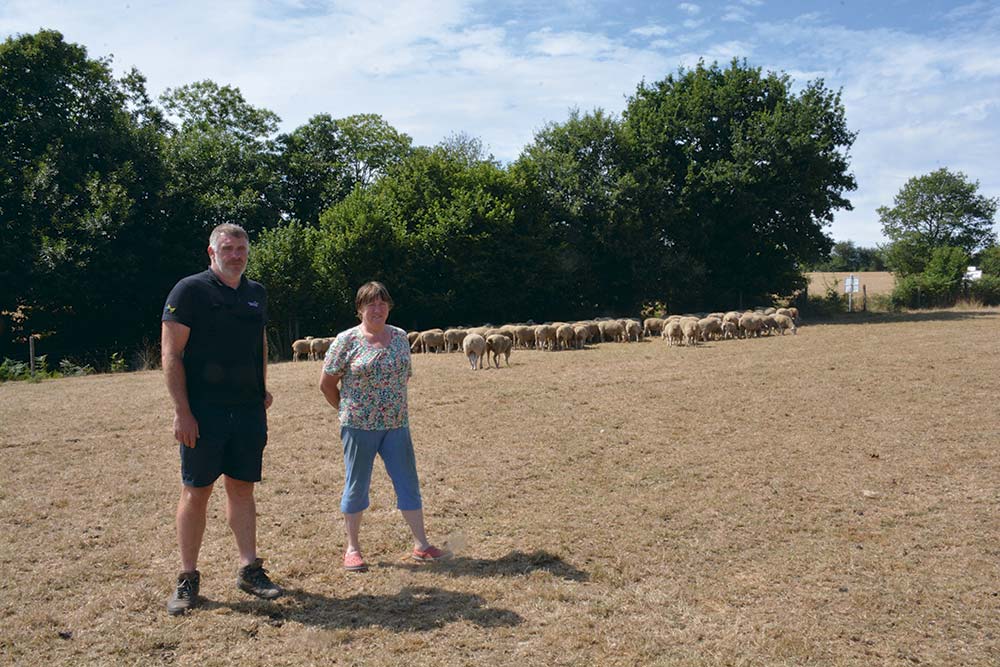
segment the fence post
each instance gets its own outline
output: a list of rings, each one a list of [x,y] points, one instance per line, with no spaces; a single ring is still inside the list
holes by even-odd
[[[35,339],[33,334],[29,334],[29,363],[30,373],[32,377],[34,377],[35,371]]]
[[[867,312],[867,296],[866,285],[862,285],[863,303],[862,310],[863,312]]]

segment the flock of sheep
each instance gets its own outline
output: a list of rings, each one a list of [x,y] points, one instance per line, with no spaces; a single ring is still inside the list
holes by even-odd
[[[511,352],[516,348],[541,350],[580,349],[589,344],[601,342],[637,342],[645,337],[659,336],[672,345],[696,345],[702,341],[758,337],[775,333],[784,334],[787,329],[796,334],[799,316],[797,308],[768,308],[740,313],[735,311],[695,315],[672,315],[665,318],[652,317],[641,320],[630,318],[617,319],[603,318],[585,321],[538,324],[508,324],[498,327],[489,325],[470,328],[433,329],[407,333],[412,352],[449,352],[462,350],[473,370],[494,364],[499,369],[501,355],[508,366]],[[292,342],[293,360],[297,361],[304,356],[311,360],[322,359],[334,338],[307,338]]]

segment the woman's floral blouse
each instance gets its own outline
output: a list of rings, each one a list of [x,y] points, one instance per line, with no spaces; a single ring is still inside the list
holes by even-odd
[[[324,373],[342,376],[339,415],[341,425],[366,430],[384,430],[408,426],[407,399],[407,381],[412,374],[409,344],[404,330],[386,325],[391,335],[389,344],[383,348],[376,348],[365,339],[359,325],[340,333],[327,351],[324,364]]]

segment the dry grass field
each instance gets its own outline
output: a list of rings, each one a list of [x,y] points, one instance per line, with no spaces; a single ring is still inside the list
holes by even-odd
[[[842,294],[846,277],[853,275],[858,277],[860,285],[866,287],[868,295],[890,294],[895,286],[895,278],[891,272],[811,272],[805,274],[809,282],[808,290],[809,294],[821,296],[825,294],[827,288],[835,286],[838,293]]]
[[[411,415],[430,534],[457,550],[451,562],[422,566],[407,563],[408,538],[383,470],[377,473],[362,535],[370,572],[350,575],[339,568],[344,544],[338,506],[343,476],[336,419],[316,388],[319,363],[284,363],[271,366],[270,438],[258,497],[260,553],[289,595],[271,604],[235,590],[235,549],[224,519],[221,487],[213,499],[200,569],[205,606],[181,618],[168,617],[164,607],[177,565],[172,519],[180,479],[167,397],[159,371],[0,385],[0,569],[0,664],[7,665],[719,665],[999,665],[1000,653],[1000,311],[914,313],[803,326],[796,335],[672,348],[659,340],[565,352],[514,352],[510,369],[471,372],[460,355],[415,355]]]

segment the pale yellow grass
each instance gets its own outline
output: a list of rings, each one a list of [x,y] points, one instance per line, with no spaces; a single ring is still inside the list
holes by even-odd
[[[810,295],[823,296],[828,288],[834,287],[839,295],[844,293],[845,278],[853,275],[859,279],[859,290],[864,287],[869,295],[890,294],[895,287],[895,278],[891,272],[810,272],[805,274],[809,283],[808,291]]]
[[[409,545],[384,472],[377,473],[362,536],[372,571],[352,576],[339,569],[343,543],[337,508],[342,477],[336,418],[317,392],[318,363],[272,365],[271,437],[258,496],[260,552],[289,595],[274,604],[253,600],[234,589],[235,556],[219,493],[213,501],[201,565],[206,606],[180,619],[167,616],[163,607],[177,566],[172,521],[179,481],[168,403],[159,372],[0,385],[0,449],[4,456],[0,490],[0,664],[357,665],[980,665],[1000,665],[1000,423],[995,397],[1000,394],[999,313],[994,311],[913,314],[801,327],[799,335],[670,348],[659,340],[556,353],[515,351],[510,369],[471,372],[460,355],[415,355],[410,409],[431,536],[462,547],[452,562],[418,568],[401,560]]]

